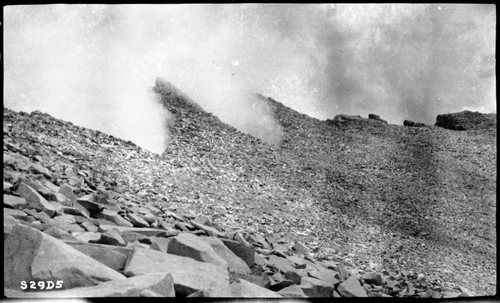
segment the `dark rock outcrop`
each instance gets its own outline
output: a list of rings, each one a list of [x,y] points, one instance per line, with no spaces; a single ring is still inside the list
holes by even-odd
[[[485,114],[478,112],[474,112],[465,110],[461,112],[455,113],[443,114],[437,116],[435,126],[439,126],[447,129],[456,130],[464,130],[483,129],[496,128],[496,114],[491,113],[489,114]]]
[[[387,121],[381,119],[378,115],[370,114],[368,118],[364,118],[358,115],[352,115],[340,114],[335,116],[333,120],[329,119],[325,120],[327,124],[338,126],[347,126],[360,128],[367,126],[379,126],[388,125]]]
[[[418,127],[422,127],[427,126],[424,123],[414,122],[410,120],[404,120],[403,125],[405,126]]]

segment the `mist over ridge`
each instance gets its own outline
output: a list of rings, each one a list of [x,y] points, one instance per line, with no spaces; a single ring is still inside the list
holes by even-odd
[[[268,141],[279,140],[282,131],[269,116],[261,120],[261,113],[269,110],[252,108],[248,95],[255,92],[272,98],[298,111],[319,119],[325,119],[341,113],[367,116],[368,112],[377,114],[391,123],[400,124],[407,119],[433,124],[437,114],[467,109],[496,113],[495,33],[496,13],[494,5],[398,4],[280,5],[242,4],[237,5],[89,5],[8,6],[4,8],[4,106],[17,110],[31,111],[38,109],[80,125],[96,129],[130,140],[152,151],[161,152],[168,142],[165,120],[169,115],[159,104],[150,90],[158,76],[169,81],[223,121],[258,137],[266,136]]]

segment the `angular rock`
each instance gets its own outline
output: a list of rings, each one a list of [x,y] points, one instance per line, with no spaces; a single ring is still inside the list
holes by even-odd
[[[46,179],[42,179],[41,178],[40,183],[51,190],[56,193],[59,193],[60,189],[60,187],[54,184],[50,181]]]
[[[201,238],[189,233],[181,233],[179,236],[173,237],[168,246],[168,253],[191,258],[198,261],[211,263],[220,266],[225,267],[229,264],[207,243],[201,239]]]
[[[98,218],[101,218],[115,223],[120,226],[131,227],[133,227],[133,224],[123,218],[116,212],[111,210],[105,209],[104,208],[101,212],[94,215]]]
[[[267,242],[273,247],[271,248],[275,248],[278,244],[279,246],[279,244],[276,239],[272,236],[270,235],[268,235],[264,237]]]
[[[68,199],[69,199],[70,203],[66,204],[63,205],[67,206],[73,206],[76,202],[78,199],[78,198],[74,193],[71,187],[67,185],[64,185],[59,188],[58,193],[59,193],[63,195]],[[80,205],[81,204],[77,204],[79,205],[82,207],[84,207]]]
[[[37,213],[34,209],[32,210],[34,214],[32,214],[36,219],[44,223],[49,223],[52,219],[49,215],[42,211],[38,212]],[[24,210],[27,211],[29,210]]]
[[[342,297],[367,297],[366,291],[361,285],[358,280],[358,279],[353,276],[351,276],[346,280],[339,285],[336,290],[337,290]]]
[[[200,224],[194,221],[189,222],[195,227],[205,232],[210,236],[220,237],[224,237],[224,233],[220,232],[216,229],[212,227],[206,225]]]
[[[63,222],[69,224],[76,224],[76,220],[74,216],[68,214],[64,214],[64,215],[54,217],[53,220],[56,221]]]
[[[215,252],[224,260],[227,262],[230,272],[241,274],[247,274],[251,273],[251,269],[245,262],[245,261],[240,258],[227,247],[221,239],[214,237],[200,237],[201,240],[210,245]]]
[[[222,238],[221,240],[223,241],[224,245],[230,249],[233,253],[244,261],[248,266],[252,266],[255,262],[255,248],[249,243],[246,240],[242,239],[244,241],[239,241],[227,239]]]
[[[85,232],[81,233],[74,233],[72,234],[74,237],[80,241],[90,243],[99,243],[101,240],[101,233],[91,232]]]
[[[63,209],[63,205],[61,203],[53,201],[48,201],[48,202],[55,210],[55,215],[62,215],[64,214]]]
[[[65,243],[69,245],[75,249],[96,260],[110,268],[111,268],[117,271],[120,271],[124,269],[128,256],[133,250],[123,247],[106,245],[90,243],[86,243],[71,241],[65,241]]]
[[[107,231],[101,235],[101,241],[100,243],[112,245],[122,246],[126,246],[127,242],[124,240],[119,231],[115,229],[112,229]]]
[[[290,298],[307,298],[306,294],[305,294],[300,286],[294,284],[284,288],[278,291],[277,293],[283,297]]]
[[[362,275],[360,279],[365,281],[367,283],[375,285],[379,285],[379,286],[383,284],[383,279],[381,275],[376,273],[367,273],[363,275]]]
[[[175,290],[172,275],[163,273],[152,274],[137,276],[121,280],[111,281],[100,283],[99,285],[87,287],[81,287],[57,291],[33,292],[24,292],[7,289],[6,296],[10,298],[82,298],[105,297],[175,297]]]
[[[230,289],[232,297],[251,298],[282,298],[282,296],[273,291],[267,289],[260,286],[247,281],[243,279],[238,279],[230,285]]]
[[[274,282],[269,285],[269,289],[273,291],[278,291],[284,288],[295,284],[293,281],[285,279],[282,279],[282,280]]]
[[[461,291],[463,296],[468,297],[472,297],[476,296],[476,294],[467,288],[466,288],[462,286],[458,286],[459,290]]]
[[[77,224],[76,223],[72,224],[73,223],[69,223],[63,219],[58,219],[62,217],[60,216],[56,216],[47,223],[51,224],[53,226],[58,228],[66,232],[72,233],[73,232],[85,232],[85,230]]]
[[[344,281],[350,277],[350,273],[349,272],[345,267],[345,266],[341,264],[337,266],[336,270],[339,274],[339,279],[341,282]]]
[[[339,279],[338,281],[339,276],[336,272],[329,270],[324,269],[320,269],[320,270],[309,271],[308,274],[310,276],[318,279],[323,281],[324,282],[332,285],[336,285],[340,283]]]
[[[306,246],[299,242],[296,242],[292,248],[299,253],[307,256],[308,254],[309,256],[309,250]]]
[[[148,228],[144,228],[130,227],[113,225],[109,225],[103,224],[105,225],[99,225],[99,231],[104,232],[111,229],[116,229],[121,232],[128,231],[134,232],[137,233],[142,234],[149,237],[169,237],[178,235],[181,232],[177,231],[173,232],[171,231],[167,231],[162,229]]]
[[[98,231],[98,227],[93,224],[92,223],[88,221],[85,221],[79,224],[87,230],[87,231],[92,232],[96,232]]]
[[[149,223],[144,220],[143,218],[138,215],[131,213],[132,214],[127,214],[127,217],[130,221],[134,227],[149,227]]]
[[[294,271],[295,268],[293,263],[289,260],[285,258],[280,257],[273,255],[272,254],[267,262],[268,266],[270,266],[279,270],[283,273],[285,273],[288,271]]]
[[[147,249],[151,248],[150,247],[150,245],[143,243],[140,242],[136,240],[137,241],[129,242],[127,243],[126,248],[131,249],[133,249],[137,247]]]
[[[310,261],[295,255],[291,255],[293,256],[288,256],[285,258],[293,263],[295,268],[300,269],[304,269],[307,271],[314,270],[318,270],[322,267],[320,265],[314,264],[314,263]]]
[[[150,249],[152,249],[157,250],[162,252],[167,253],[168,249],[168,245],[170,242],[172,238],[166,238],[152,237],[150,238],[152,243],[150,247]]]
[[[96,202],[93,194],[89,194],[84,196],[77,199],[76,202],[87,209],[88,211],[93,212],[99,212],[103,210],[104,206],[99,203]]]
[[[196,222],[196,223],[208,226],[215,227],[210,224],[212,224],[209,218],[208,218],[204,216],[199,216],[197,217],[190,222]]]
[[[5,240],[12,230],[13,227],[18,224],[18,222],[13,216],[7,215],[4,212],[3,217],[3,222],[4,230],[3,228],[4,236],[4,240]]]
[[[23,219],[27,217],[28,215],[27,213],[21,210],[6,208],[4,208],[3,211],[4,215],[11,216],[17,219]]]
[[[266,249],[270,249],[271,247],[267,242],[263,236],[259,234],[254,234],[252,235],[248,234],[247,236],[246,234],[245,240],[251,243],[256,246],[259,246]]]
[[[5,192],[10,191],[13,185],[12,184],[12,183],[4,181],[3,184],[4,193]]]
[[[197,291],[201,290],[206,292],[207,296],[218,297],[226,297],[230,295],[228,291],[229,287],[229,278],[227,270],[213,264],[201,262],[185,257],[164,253],[158,251],[140,248],[135,248],[127,263],[123,272],[127,276],[133,276],[161,272],[171,273],[174,280],[176,296],[187,296]]]
[[[65,214],[68,214],[78,216],[87,217],[85,218],[90,218],[90,216],[89,212],[85,209],[80,208],[76,207],[72,207],[66,206],[63,205],[62,209]]]
[[[159,226],[159,220],[155,215],[151,214],[146,214],[141,217],[150,225],[147,227],[152,227],[154,228]]]
[[[292,281],[297,285],[301,283],[302,275],[300,275],[297,271],[293,270],[295,271],[287,271],[284,276],[286,280],[287,279]]]
[[[460,296],[461,294],[461,293],[457,291],[453,291],[447,290],[442,293],[444,299],[445,298],[455,298]]]
[[[4,286],[7,288],[18,289],[21,281],[42,280],[64,280],[63,289],[67,289],[75,287],[92,286],[104,281],[126,279],[123,275],[91,258],[61,241],[30,227],[19,225],[15,225],[4,243]]]
[[[185,232],[187,232],[191,231],[195,229],[194,226],[191,225],[187,223],[179,222],[175,222],[174,227],[179,230]]]
[[[116,227],[118,227],[118,225],[114,222],[104,219],[100,218],[92,218],[94,219],[98,226],[105,225]]]
[[[127,231],[123,231],[122,230],[121,235],[126,242],[131,242],[138,241],[142,243],[151,244],[152,244],[150,237],[145,236],[145,235],[134,232]]]
[[[3,197],[3,203],[4,205],[14,209],[22,209],[27,207],[28,206],[28,202],[24,198],[16,196],[4,194]]]
[[[271,279],[267,276],[249,275],[237,275],[237,277],[243,279],[260,286],[264,288],[268,288],[271,283],[272,283]]]
[[[68,232],[65,231],[55,226],[50,225],[52,224],[47,224],[49,227],[43,230],[44,233],[49,235],[57,239],[75,241],[77,241],[77,239]]]
[[[25,198],[28,204],[34,208],[41,210],[47,213],[51,217],[55,215],[56,211],[54,207],[34,189],[28,185],[23,182],[21,182],[18,187],[17,192],[21,197]]]
[[[299,286],[305,294],[309,297],[331,297],[334,290],[334,286],[330,284],[324,282],[318,279],[310,277],[302,277],[301,283]]]

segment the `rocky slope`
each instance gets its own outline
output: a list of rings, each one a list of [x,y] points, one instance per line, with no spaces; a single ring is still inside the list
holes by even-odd
[[[495,233],[496,189],[496,126],[459,132],[434,126],[408,127],[370,121],[342,119],[342,123],[330,123],[308,117],[261,95],[256,102],[270,106],[285,133],[280,146],[265,143],[221,122],[165,82],[157,81],[155,89],[174,118],[169,121],[171,140],[165,153],[160,156],[103,133],[83,128],[39,112],[17,113],[4,108],[4,216],[5,294],[11,297],[172,296],[275,297],[355,296],[446,297],[474,295],[492,295],[496,293],[496,237]],[[45,290],[50,282],[62,281],[59,290]],[[30,280],[40,284],[30,289]]]

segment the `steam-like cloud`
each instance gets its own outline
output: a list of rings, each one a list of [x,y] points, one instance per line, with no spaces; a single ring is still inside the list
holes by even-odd
[[[161,152],[166,145],[164,122],[168,115],[148,91],[158,75],[171,82],[203,107],[238,128],[272,143],[279,143],[282,131],[269,116],[261,117],[268,110],[249,99],[252,93],[262,93],[306,114],[322,119],[341,113],[366,115],[373,112],[392,123],[401,124],[404,118],[432,124],[437,114],[468,109],[496,113],[495,36],[496,16],[495,7],[491,5],[384,4],[288,5],[243,4],[239,5],[71,5],[9,6],[4,8],[4,94],[5,106],[18,110],[41,110],[83,126],[94,128],[131,140],[153,151]]]

